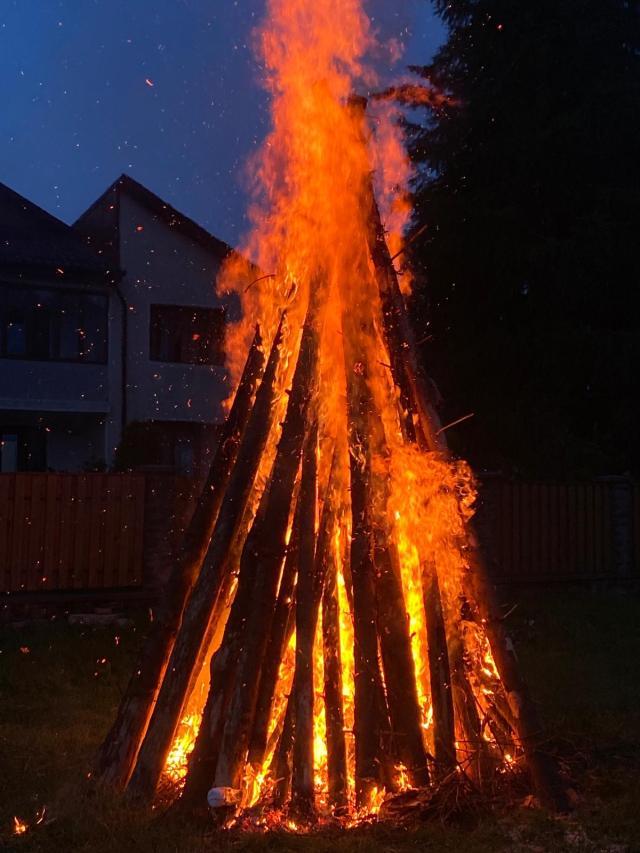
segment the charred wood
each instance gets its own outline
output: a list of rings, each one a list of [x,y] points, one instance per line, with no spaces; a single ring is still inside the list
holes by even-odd
[[[331,549],[329,555],[322,601],[323,663],[324,661],[324,692],[326,723],[328,791],[329,801],[332,807],[337,810],[345,807],[348,801],[347,778],[347,759],[344,729],[343,690],[338,596],[335,555]]]
[[[215,776],[216,786],[240,788],[242,767],[247,754],[253,723],[259,684],[258,676],[263,660],[273,620],[278,582],[286,550],[286,536],[295,481],[301,459],[308,411],[316,375],[318,344],[315,315],[310,307],[304,328],[285,418],[268,489],[264,493],[256,519],[243,551],[240,574],[255,575],[255,585],[251,608],[247,615],[242,644],[237,662],[238,674],[222,736]]]
[[[257,328],[232,406],[222,429],[218,446],[202,491],[163,596],[163,600],[144,644],[136,670],[128,685],[114,722],[98,753],[93,777],[119,789],[125,786],[129,778],[156,699],[181,621],[187,599],[202,565],[234,463],[237,456],[240,441],[248,420],[255,392],[263,370],[264,360],[260,330]]]
[[[147,730],[128,787],[129,793],[149,801],[153,796],[183,709],[187,690],[202,647],[204,637],[217,601],[226,571],[230,570],[229,555],[237,537],[242,536],[241,523],[254,486],[254,482],[271,426],[283,332],[284,315],[276,334],[264,375],[260,384],[220,508],[203,567],[191,593]]]
[[[441,779],[445,777],[454,769],[456,761],[454,714],[451,683],[451,677],[445,623],[437,574],[433,560],[425,560],[423,564],[423,574],[422,581],[426,622],[434,732],[434,753],[437,777]]]
[[[316,603],[315,554],[316,538],[315,533],[317,502],[317,421],[311,428],[307,437],[303,461],[300,494],[301,509],[298,578],[296,593],[296,641],[294,687],[293,696],[295,721],[292,760],[291,805],[294,812],[307,816],[313,814],[314,798],[314,773],[313,725],[314,693],[313,653],[318,609]]]

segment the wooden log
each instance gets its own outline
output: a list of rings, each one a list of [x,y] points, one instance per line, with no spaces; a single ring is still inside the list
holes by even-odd
[[[275,397],[277,392],[276,376],[280,358],[283,333],[284,314],[273,343],[264,375],[259,387],[220,509],[205,561],[189,599],[149,724],[127,789],[131,794],[149,801],[153,796],[181,716],[186,694],[219,593],[228,564],[228,557],[237,537],[245,535],[240,526],[254,486],[255,478],[271,427]]]
[[[298,574],[296,594],[296,641],[294,686],[293,697],[295,722],[292,758],[291,805],[293,812],[305,817],[311,816],[314,809],[314,761],[313,734],[314,688],[313,655],[318,608],[316,604],[315,556],[316,536],[315,532],[317,504],[317,451],[318,428],[316,420],[309,431],[304,454],[300,494],[301,514]]]
[[[269,772],[273,785],[273,794],[274,806],[283,806],[290,794],[291,785],[296,716],[296,704],[302,691],[300,682],[307,675],[299,664],[295,666],[293,682],[283,718]],[[316,622],[326,562],[333,532],[333,522],[335,517],[334,484],[336,469],[336,453],[334,453],[320,523],[314,563],[312,587],[312,617]],[[300,501],[296,515],[296,529],[306,522],[315,514]],[[312,811],[307,800],[303,799],[293,804],[293,809],[303,813],[305,817],[309,817]],[[305,595],[309,592],[307,587]]]
[[[296,696],[300,689],[297,682],[302,676],[302,668],[296,667],[290,695],[288,699],[283,725],[271,766],[269,774],[274,783],[274,806],[279,807],[284,805],[290,795],[292,774],[292,756],[295,736],[296,716]],[[337,453],[334,453],[319,529],[319,533],[316,546],[316,556],[314,560],[312,610],[316,620],[323,589],[324,575],[328,564],[331,542],[336,521],[337,508],[334,489],[337,466]]]
[[[433,714],[435,766],[437,778],[444,779],[456,766],[455,732],[451,677],[445,624],[437,573],[433,560],[423,560],[422,565],[422,582],[427,635],[429,667]]]
[[[292,765],[291,758],[295,733],[294,695],[296,687],[294,674],[294,681],[291,692],[288,698],[282,732],[274,756],[269,774],[274,784],[273,801],[274,807],[279,808],[283,807],[289,795],[291,783]]]
[[[267,736],[280,664],[295,626],[295,606],[295,587],[299,558],[298,541],[304,507],[299,501],[296,505],[295,517],[278,596],[271,635],[260,677],[260,689],[257,702],[253,731],[249,751],[248,761],[256,773],[262,767],[267,746]],[[337,454],[334,452],[319,529],[318,550],[319,560],[329,547],[334,528],[336,508],[333,497]],[[318,579],[322,572],[317,566],[314,575],[314,597],[318,596]]]
[[[198,811],[205,806],[207,792],[214,776],[221,734],[232,691],[236,683],[237,671],[236,662],[239,651],[246,610],[250,605],[254,584],[254,578],[245,576],[238,586],[224,634],[223,641],[211,659],[209,690],[197,738],[189,762],[187,775],[179,804],[180,809],[188,808]]]
[[[369,495],[370,459],[367,436],[363,421],[366,415],[365,398],[359,387],[361,383],[355,368],[357,359],[348,356],[345,345],[345,356],[348,392],[349,445],[352,527],[350,558],[354,624],[354,725],[355,749],[356,806],[365,809],[369,804],[372,791],[381,780],[380,772],[382,715],[381,698],[384,694],[379,664],[376,619],[375,571],[372,556],[372,528]]]
[[[393,736],[394,750],[407,772],[410,784],[415,787],[425,786],[430,782],[421,724],[421,715],[416,682],[415,668],[412,655],[408,618],[402,590],[399,565],[395,549],[391,543],[388,529],[380,522],[375,528],[374,537],[376,576],[377,621],[386,691]]]
[[[495,768],[495,762],[490,753],[488,745],[482,735],[482,725],[479,714],[477,702],[468,679],[462,640],[457,617],[449,613],[447,636],[455,720],[457,728],[456,734],[459,741],[458,751],[460,755],[459,767],[479,784],[490,777]]]
[[[268,734],[280,667],[284,654],[295,626],[295,590],[298,562],[298,546],[301,517],[301,504],[297,502],[292,532],[287,550],[269,642],[260,676],[260,684],[256,707],[254,725],[247,760],[255,772],[259,772],[263,765],[268,744]]]
[[[324,692],[326,727],[328,794],[329,802],[333,809],[339,811],[348,805],[348,780],[346,747],[344,729],[343,691],[339,612],[337,593],[337,568],[333,550],[330,546],[322,602],[322,625],[324,676]]]
[[[567,794],[559,776],[555,762],[545,749],[546,737],[536,708],[529,695],[513,650],[513,645],[504,628],[494,590],[473,529],[467,524],[467,546],[465,555],[469,564],[471,585],[491,647],[496,666],[505,688],[508,702],[517,724],[519,740],[523,748],[534,787],[540,800],[546,807],[563,812],[569,809]],[[426,447],[447,457],[448,451],[445,434],[441,427],[434,399],[433,386],[428,380],[420,363],[414,336],[385,239],[378,208],[374,198],[370,213],[372,224],[370,243],[371,256],[375,266],[382,299],[392,319],[390,323],[385,310],[385,326],[389,348],[404,365],[404,378],[398,378],[397,382],[408,389],[407,394],[413,401]]]
[[[197,813],[204,808],[206,794],[214,775],[220,736],[226,711],[237,673],[236,662],[247,608],[250,604],[254,585],[254,576],[246,574],[239,578],[240,555],[234,547],[233,561],[235,577],[238,581],[228,620],[224,628],[223,640],[212,657],[210,664],[209,690],[194,748],[190,756],[185,784],[176,809],[180,811],[190,808]],[[237,549],[241,550],[245,542],[238,542]],[[250,519],[243,522],[248,529],[251,523]]]
[[[388,515],[389,484],[383,472],[388,466],[388,450],[383,424],[367,381],[370,371],[367,356],[366,338],[375,340],[376,333],[370,308],[361,302],[350,311],[343,310],[343,326],[347,384],[348,418],[351,429],[352,510],[354,534],[358,523],[366,522],[366,529],[360,533],[365,537],[372,572],[375,601],[374,629],[379,637],[387,701],[393,735],[394,748],[400,761],[407,769],[411,783],[415,786],[428,785],[429,776],[421,726],[421,717],[411,645],[408,617],[404,600],[397,550],[393,544]],[[355,612],[358,617],[358,602],[355,593],[356,577],[352,558]],[[363,502],[355,513],[355,500]],[[362,459],[362,465],[353,465],[357,459]],[[373,459],[378,473],[373,474]],[[379,754],[379,761],[384,763],[384,757]]]
[[[513,757],[514,749],[514,742],[512,734],[513,731],[507,719],[494,701],[488,700],[486,708],[486,720],[494,736],[497,746],[501,753],[509,753]]]
[[[265,606],[265,594],[259,590],[260,554],[271,560],[277,559],[277,549],[280,542],[283,555],[287,552],[281,584],[292,586],[297,568],[296,548],[287,549],[286,536],[291,507],[286,501],[288,496],[291,503],[295,503],[294,483],[287,493],[290,475],[295,479],[297,470],[290,470],[286,455],[291,448],[291,432],[293,427],[303,429],[297,416],[301,402],[306,404],[302,396],[308,376],[297,368],[308,363],[304,348],[309,349],[311,339],[308,334],[303,340],[282,434],[268,485],[263,494],[255,520],[243,550],[239,574],[239,586],[222,644],[212,662],[210,691],[200,731],[194,749],[182,797],[183,805],[193,807],[204,801],[207,790],[215,778],[233,698],[246,682],[242,670],[242,662],[254,612]],[[273,657],[267,667],[272,669],[273,691],[282,654],[276,657],[277,648],[272,644]],[[255,675],[255,693],[256,713],[261,681],[260,668]],[[262,726],[265,740],[270,716],[263,710]],[[298,523],[293,518],[292,537],[297,538]],[[290,605],[282,596],[282,617]],[[286,515],[281,512],[283,506],[288,506]],[[254,755],[254,770],[259,758]],[[274,514],[274,508],[278,510],[279,521]],[[272,621],[270,639],[274,638]],[[296,456],[299,467],[300,448]],[[277,616],[274,608],[273,621]],[[253,727],[247,734],[253,734]]]
[[[295,480],[301,458],[309,405],[314,392],[318,353],[315,306],[310,306],[304,328],[287,409],[269,487],[264,496],[242,558],[240,573],[255,573],[254,607],[248,617],[238,664],[238,677],[230,702],[221,742],[215,776],[215,786],[240,788],[252,729],[259,683],[258,678],[270,632],[274,613],[278,581],[286,549],[286,532]]]
[[[382,685],[378,661],[374,567],[370,552],[371,528],[365,480],[367,469],[362,469],[356,455],[352,453],[350,457],[352,512],[352,535],[350,559],[354,606],[354,723],[356,778],[356,802],[358,807],[367,806],[372,789],[379,780],[378,764],[380,716],[379,703]]]
[[[222,429],[218,446],[205,483],[163,595],[162,601],[143,646],[137,666],[122,699],[114,722],[101,746],[94,765],[93,776],[102,783],[121,789],[128,781],[165,672],[189,593],[201,568],[238,450],[240,440],[246,426],[255,392],[264,366],[261,331],[257,328],[232,406]]]

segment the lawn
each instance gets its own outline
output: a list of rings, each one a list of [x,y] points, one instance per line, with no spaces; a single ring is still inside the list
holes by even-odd
[[[558,587],[533,592],[511,591],[502,595],[508,605],[518,604],[508,618],[525,671],[554,736],[554,747],[570,771],[579,800],[572,816],[559,819],[524,806],[487,816],[461,827],[431,823],[409,832],[378,826],[345,833],[297,837],[286,834],[239,836],[191,826],[170,826],[105,794],[87,796],[81,786],[93,753],[109,725],[144,632],[144,616],[130,628],[91,628],[67,625],[63,619],[0,630],[0,849],[31,851],[239,851],[338,851],[342,853],[433,851],[586,851],[617,853],[640,850],[640,595],[610,590],[596,592]],[[14,815],[32,824],[45,806],[43,823],[20,836],[12,834]]]

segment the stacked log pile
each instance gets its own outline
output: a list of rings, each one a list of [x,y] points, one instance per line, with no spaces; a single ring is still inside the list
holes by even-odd
[[[545,746],[545,736],[523,681],[470,523],[469,495],[448,452],[430,382],[421,363],[369,176],[357,189],[366,217],[366,234],[339,289],[322,268],[313,271],[309,287],[296,289],[276,328],[256,331],[216,456],[157,619],[96,764],[94,776],[144,801],[153,802],[197,682],[208,681],[206,699],[197,709],[199,724],[178,796],[181,809],[204,810],[208,797],[224,817],[270,814],[298,825],[330,814],[351,822],[377,809],[384,797],[404,796],[403,804],[433,802],[434,792],[457,785],[482,790],[516,766],[527,769],[539,800],[556,809],[566,808],[565,795]],[[364,102],[352,101],[346,108],[357,129],[364,120]],[[405,496],[399,484],[406,473],[414,485]]]

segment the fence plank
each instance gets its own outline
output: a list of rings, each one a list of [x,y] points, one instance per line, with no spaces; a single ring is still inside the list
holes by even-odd
[[[145,495],[154,480],[142,474],[18,474],[0,474],[0,583],[5,591],[69,589],[99,589],[136,586],[158,579],[145,576],[143,567],[158,548],[159,537],[164,537],[164,551],[173,553],[177,541],[168,528],[173,525],[181,529],[188,514],[186,495],[192,485],[167,474],[162,480],[159,499],[145,515]],[[616,576],[612,535],[612,483],[605,480],[588,483],[554,483],[514,481],[494,477],[480,484],[482,503],[479,515],[479,529],[496,581],[586,580]],[[640,504],[638,487],[634,487],[633,498],[635,573],[639,573]]]
[[[73,552],[74,548],[73,531],[74,496],[73,489],[73,478],[65,473],[61,478],[60,499],[60,546],[58,564],[59,589],[65,589],[71,585],[71,573],[73,569]]]
[[[58,474],[48,474],[46,480],[46,493],[44,513],[44,521],[45,527],[43,541],[44,550],[42,562],[42,576],[47,579],[43,582],[44,589],[54,589],[58,587],[59,580],[60,530],[61,497],[60,499],[61,479]]]
[[[26,537],[26,526],[24,522],[26,513],[29,496],[27,489],[27,481],[21,477],[16,476],[15,483],[13,507],[13,519],[12,546],[10,555],[11,575],[11,589],[18,590],[24,589],[24,541]]]
[[[145,494],[146,486],[144,478],[140,476],[134,476],[132,492],[134,496],[135,515],[133,539],[134,543],[131,553],[129,575],[130,583],[138,585],[143,583],[144,549]]]
[[[85,529],[83,525],[83,513],[87,508],[86,495],[87,486],[86,475],[82,474],[71,481],[74,487],[72,520],[73,540],[72,558],[71,587],[78,589],[82,587],[83,576],[85,568],[85,560],[84,556],[85,546]]]
[[[102,508],[104,500],[109,497],[105,493],[105,485],[101,481],[101,475],[93,473],[87,477],[87,497],[88,503],[83,518],[88,530],[88,560],[86,566],[84,587],[95,588],[98,584],[98,580],[102,555],[100,551],[100,527],[102,523]]]
[[[11,589],[11,564],[10,560],[11,548],[14,491],[15,487],[15,476],[11,474],[5,474],[0,477],[0,582],[2,586],[2,591],[7,591]]]
[[[95,589],[139,585],[142,577],[145,479],[143,475],[99,474],[18,473],[0,475],[0,583],[4,591],[27,591],[59,589]]]
[[[44,547],[46,512],[46,474],[34,474],[31,481],[31,490],[29,504],[29,513],[26,533],[27,537],[25,552],[25,566],[26,574],[25,589],[39,589],[43,588],[44,566]]]
[[[105,561],[104,584],[116,587],[124,585],[120,581],[121,562],[126,559],[126,554],[121,553],[122,543],[126,541],[126,512],[127,490],[126,485],[130,475],[124,475],[116,481],[110,481],[110,499],[105,516]]]

